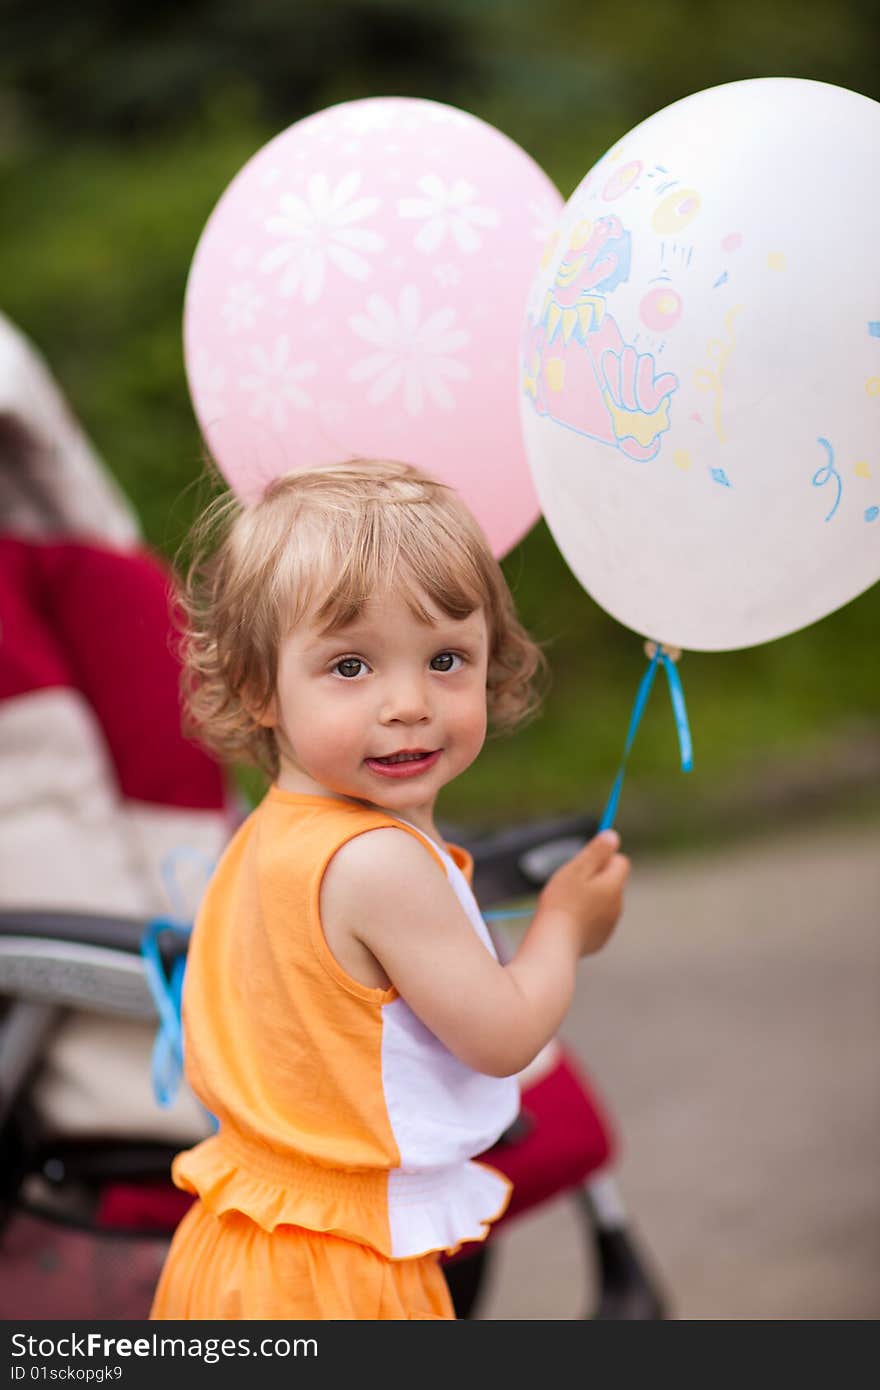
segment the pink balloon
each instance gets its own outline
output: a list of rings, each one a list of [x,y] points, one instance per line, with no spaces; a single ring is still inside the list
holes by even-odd
[[[250,501],[278,474],[357,456],[398,458],[457,488],[485,530],[497,556],[508,551],[537,520],[539,508],[521,437],[518,411],[520,326],[541,254],[562,207],[562,198],[547,176],[524,151],[490,125],[457,109],[418,98],[373,98],[341,104],[298,122],[263,147],[234,178],[209,218],[196,250],[187,287],[184,323],[185,362],[191,396],[206,443],[231,486]]]

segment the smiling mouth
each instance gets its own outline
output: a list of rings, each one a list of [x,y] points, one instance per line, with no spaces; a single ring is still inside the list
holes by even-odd
[[[375,757],[366,759],[371,763],[377,763],[388,766],[406,762],[421,761],[433,756],[433,752],[440,750],[405,750],[383,757]]]
[[[386,778],[410,778],[418,776],[432,768],[441,756],[442,749],[430,751],[418,750],[401,750],[396,753],[379,758],[375,757],[365,759],[366,766],[376,775]]]

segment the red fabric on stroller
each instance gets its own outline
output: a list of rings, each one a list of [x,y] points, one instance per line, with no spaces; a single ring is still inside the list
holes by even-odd
[[[113,549],[71,540],[38,542],[0,534],[0,603],[3,615],[3,644],[0,659],[0,702],[50,687],[78,690],[94,711],[112,762],[120,796],[152,805],[223,811],[224,785],[218,766],[180,733],[179,666],[173,651],[168,604],[168,579],[157,560],[146,552]]]

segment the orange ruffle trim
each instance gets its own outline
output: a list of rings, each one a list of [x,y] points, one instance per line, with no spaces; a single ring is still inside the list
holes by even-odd
[[[283,1225],[292,1225],[368,1245],[389,1259],[412,1258],[436,1251],[453,1252],[463,1243],[485,1239],[491,1225],[505,1210],[512,1190],[509,1181],[489,1166],[469,1160],[448,1169],[412,1173],[374,1169],[347,1170],[331,1168],[294,1156],[254,1150],[224,1133],[213,1136],[175,1158],[171,1174],[178,1187],[199,1197],[206,1209],[218,1217],[230,1212],[242,1213],[268,1233]]]

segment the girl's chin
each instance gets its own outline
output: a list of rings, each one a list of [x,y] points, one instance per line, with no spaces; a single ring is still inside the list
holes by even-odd
[[[408,806],[419,807],[433,801],[442,789],[470,764],[471,759],[461,767],[450,773],[445,760],[442,767],[437,767],[440,757],[439,753],[426,760],[427,765],[408,772],[408,764],[400,764],[381,767],[365,762],[351,778],[322,774],[322,769],[291,769],[289,777],[279,782],[290,790],[310,791],[316,794],[368,803],[381,806],[387,804],[403,811]]]

